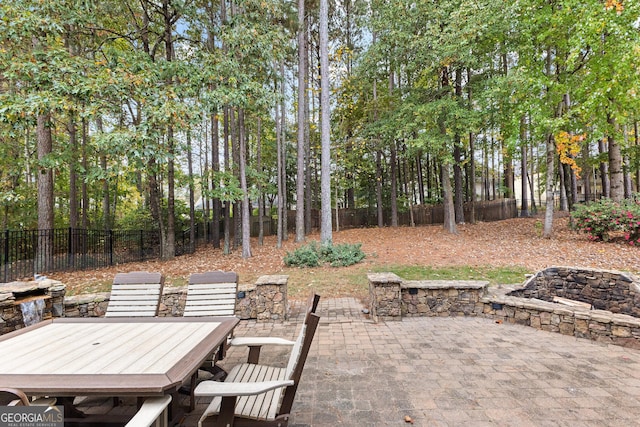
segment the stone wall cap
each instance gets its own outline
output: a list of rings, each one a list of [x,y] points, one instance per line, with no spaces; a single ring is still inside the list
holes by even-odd
[[[539,271],[542,272],[554,272],[562,270],[568,271],[572,271],[586,273],[606,273],[614,275],[619,276],[629,282],[636,282],[640,281],[632,273],[624,271],[592,268],[585,267],[565,266],[552,266]]]
[[[15,297],[13,293],[9,292],[4,292],[0,293],[0,302],[9,301],[9,300],[13,302],[15,299]]]
[[[26,293],[51,287],[54,283],[59,284],[60,282],[49,280],[44,280],[40,281],[36,281],[20,282],[16,281],[7,283],[0,285],[0,292],[22,293]]]
[[[172,287],[164,287],[162,291],[164,295],[172,295],[176,294],[185,293],[187,292],[187,286],[180,286],[174,287],[170,286]]]
[[[410,288],[427,289],[481,289],[487,287],[490,283],[487,281],[457,280],[418,280],[414,281],[403,281],[401,284],[401,288],[406,289]]]
[[[107,300],[108,293],[99,293],[95,294],[83,294],[71,296],[65,296],[64,305],[71,305],[93,303],[97,303],[102,302]]]
[[[640,319],[629,315],[619,314],[613,314],[611,317],[613,323],[617,325],[636,328],[640,327]]]
[[[404,281],[400,277],[393,273],[389,272],[384,272],[380,273],[368,273],[367,276],[369,281],[375,283],[401,283]]]
[[[286,285],[288,281],[288,275],[264,275],[259,277],[256,281],[256,285]]]
[[[253,284],[239,284],[238,287],[238,291],[248,292],[249,291],[254,291],[256,288],[257,287]]]
[[[610,323],[612,319],[612,313],[608,311],[604,310],[593,310],[589,313],[591,314],[591,319],[595,321],[597,321],[601,323]]]

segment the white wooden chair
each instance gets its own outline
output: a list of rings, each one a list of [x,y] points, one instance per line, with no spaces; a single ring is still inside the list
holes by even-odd
[[[165,427],[169,426],[168,417],[168,408],[172,398],[171,394],[163,396],[147,398],[134,416],[124,427]]]
[[[195,273],[190,275],[184,312],[184,316],[234,316],[235,314],[238,283],[238,275],[234,272],[211,271],[213,272]]]
[[[243,363],[232,368],[224,382],[206,381],[199,384],[195,390],[195,396],[212,396],[212,400],[200,419],[198,427],[215,426],[274,426],[287,427],[290,413],[304,365],[320,318],[316,314],[310,313],[292,349],[286,368],[282,368],[250,363]]]
[[[153,272],[132,272],[128,273],[117,273],[113,281],[109,303],[104,317],[154,317],[158,315],[159,306],[162,294],[164,283],[164,278],[161,273]]]
[[[197,316],[235,316],[236,303],[237,299],[238,275],[234,272],[212,271],[201,273],[194,273],[190,275],[184,312],[184,316],[190,317]],[[211,373],[215,379],[222,379],[226,376],[226,372],[216,365],[217,361],[224,358],[228,343],[224,342],[200,368]],[[197,371],[192,377],[189,385],[182,385],[181,392],[191,394],[190,406],[191,411],[195,408],[195,398],[193,394],[197,377]]]

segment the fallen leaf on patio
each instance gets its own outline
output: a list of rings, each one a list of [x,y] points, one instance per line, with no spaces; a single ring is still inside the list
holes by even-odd
[[[504,323],[503,322],[503,321],[499,319],[500,320],[496,320],[495,323],[500,324]]]
[[[404,419],[405,422],[407,423],[414,424],[414,420],[409,416],[405,416]]]

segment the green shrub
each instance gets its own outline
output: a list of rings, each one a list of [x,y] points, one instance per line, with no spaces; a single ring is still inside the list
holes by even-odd
[[[365,256],[361,249],[361,244],[340,244],[342,245],[330,246],[331,251],[323,259],[330,263],[332,267],[349,266],[355,264],[363,260]]]
[[[292,252],[287,252],[284,258],[285,265],[289,266],[310,267],[318,267],[320,258],[316,247],[315,242],[313,243],[299,248]]]
[[[361,261],[365,256],[361,249],[361,244],[320,245],[315,242],[312,242],[307,245],[301,247],[292,252],[288,252],[284,258],[285,265],[289,266],[308,267],[315,267],[327,263],[334,267],[347,266],[355,264]]]
[[[621,232],[625,240],[631,245],[640,245],[640,199],[637,194],[634,198],[626,199],[619,203],[614,202],[609,199],[602,199],[587,205],[579,205],[572,214],[574,221],[574,228],[587,234],[590,239],[596,241],[607,241],[611,238],[611,233]]]

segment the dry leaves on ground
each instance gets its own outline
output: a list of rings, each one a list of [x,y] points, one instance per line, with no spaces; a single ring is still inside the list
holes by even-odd
[[[635,273],[640,272],[640,248],[617,243],[592,242],[584,235],[570,230],[567,217],[554,219],[554,236],[550,239],[541,238],[541,220],[536,218],[519,218],[495,222],[458,225],[458,235],[448,234],[440,225],[416,227],[382,228],[367,228],[342,230],[333,234],[334,243],[362,243],[362,248],[367,256],[363,264],[368,268],[390,265],[422,265],[436,267],[463,266],[521,266],[533,272],[554,265],[575,266],[628,271]],[[229,255],[223,255],[220,249],[203,246],[194,254],[182,256],[172,260],[125,264],[96,270],[51,274],[50,277],[66,283],[71,293],[81,293],[108,289],[115,272],[142,270],[163,272],[167,278],[167,285],[183,285],[190,273],[211,270],[232,270],[239,274],[241,283],[253,283],[258,276],[269,274],[291,274],[300,270],[286,267],[283,262],[284,254],[302,245],[293,241],[294,235],[290,234],[290,239],[284,243],[282,248],[277,248],[275,236],[266,237],[263,246],[257,246],[257,239],[252,240],[252,258],[242,260],[240,248]],[[310,277],[320,277],[331,266],[305,270],[304,274],[296,274],[306,280]],[[349,274],[363,268],[354,266],[341,269],[345,280],[349,280]],[[307,241],[318,240],[320,236],[316,233],[307,237]],[[341,291],[337,289],[332,295],[339,295]],[[349,288],[343,288],[345,293],[350,292]]]

